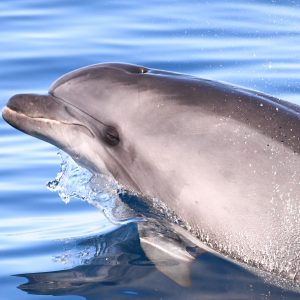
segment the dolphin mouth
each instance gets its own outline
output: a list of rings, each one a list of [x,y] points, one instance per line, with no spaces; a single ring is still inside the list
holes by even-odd
[[[23,113],[13,109],[8,106],[5,106],[2,111],[2,116],[4,120],[8,123],[13,126],[15,125],[14,122],[17,118],[24,118],[31,119],[35,121],[43,122],[47,123],[51,122],[53,123],[60,124],[64,123],[65,124],[69,124],[52,119],[50,119],[42,117],[32,117]],[[69,123],[70,125],[72,124],[70,123]]]
[[[96,137],[90,128],[74,117],[75,113],[71,113],[72,107],[68,108],[63,104],[58,102],[55,98],[49,95],[23,94],[19,94],[12,97],[2,111],[2,116],[5,121],[12,126],[26,133],[40,138],[49,130],[49,126],[61,125],[72,126],[78,126],[92,137]]]
[[[18,118],[22,118],[31,119],[32,121],[43,122],[47,124],[52,123],[52,124],[63,125],[67,125],[80,126],[84,127],[90,131],[92,135],[94,135],[90,129],[86,126],[78,122],[79,123],[60,121],[43,117],[31,117],[23,113],[19,112],[16,111],[7,106],[5,106],[2,111],[2,116],[5,121],[11,125],[15,127],[16,127],[12,121]]]

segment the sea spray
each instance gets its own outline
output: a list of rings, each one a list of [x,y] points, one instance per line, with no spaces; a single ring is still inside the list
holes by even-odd
[[[121,189],[117,182],[113,178],[103,174],[93,174],[86,169],[80,166],[68,155],[62,151],[59,151],[58,154],[61,159],[61,169],[54,180],[48,182],[47,186],[51,191],[55,191],[66,204],[73,198],[78,198],[94,206],[103,212],[112,223],[125,224],[137,220],[137,217],[132,209],[128,207],[125,203],[123,203],[119,197],[119,193]]]

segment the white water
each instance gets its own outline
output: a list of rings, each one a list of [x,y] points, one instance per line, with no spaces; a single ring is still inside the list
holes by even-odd
[[[62,151],[59,151],[58,154],[61,159],[61,170],[53,181],[48,182],[47,186],[50,190],[58,193],[60,197],[65,203],[69,203],[72,198],[78,198],[94,206],[104,213],[107,218],[114,224],[125,224],[133,221],[137,218],[133,210],[121,201],[118,195],[120,188],[117,182],[111,177],[101,174],[94,175],[86,169],[81,167],[77,164],[76,164],[72,158]]]

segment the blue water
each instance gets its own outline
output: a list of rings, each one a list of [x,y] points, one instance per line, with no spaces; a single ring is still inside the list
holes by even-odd
[[[241,0],[191,1],[168,0],[163,1],[113,0],[109,1],[27,0],[1,0],[0,5],[0,104],[2,108],[10,96],[20,92],[45,93],[53,80],[69,71],[90,64],[111,61],[126,62],[191,74],[216,80],[220,80],[255,89],[300,104],[300,2],[296,0]],[[157,270],[144,254],[138,243],[136,227],[132,224],[117,229],[113,227],[95,207],[77,199],[65,204],[59,196],[46,188],[46,183],[55,177],[60,168],[60,161],[55,147],[19,132],[9,126],[0,119],[0,299],[49,299],[53,295],[60,299],[300,299],[300,294],[273,285],[237,266],[207,253],[201,256],[193,265],[191,288],[183,288],[175,284]]]

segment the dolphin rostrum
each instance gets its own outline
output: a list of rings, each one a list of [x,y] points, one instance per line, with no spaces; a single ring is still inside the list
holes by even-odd
[[[189,234],[214,251],[228,258],[260,269],[299,283],[300,275],[300,107],[261,93],[223,83],[202,79],[191,76],[120,63],[110,63],[90,66],[72,72],[55,81],[47,95],[21,94],[12,97],[3,111],[3,118],[14,127],[53,144],[70,154],[77,162],[93,172],[110,174],[126,189],[143,196],[157,205],[168,209],[170,221],[181,224]],[[150,245],[149,239],[143,245]]]

